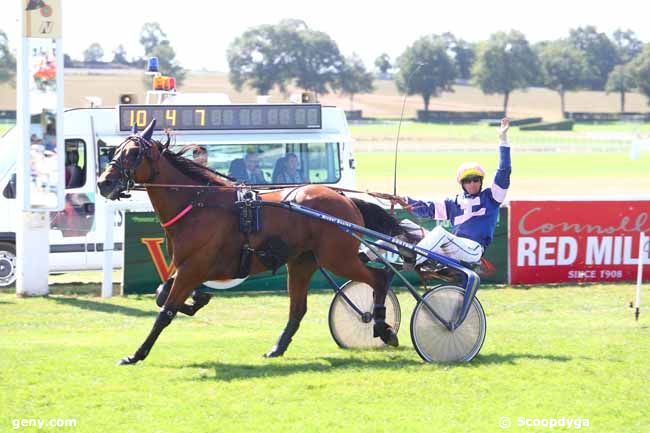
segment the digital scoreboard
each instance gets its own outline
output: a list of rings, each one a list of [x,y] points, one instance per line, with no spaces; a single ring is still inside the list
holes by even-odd
[[[156,119],[156,130],[164,129],[205,131],[224,130],[262,130],[285,129],[322,129],[322,112],[320,104],[256,104],[254,105],[119,105],[119,131],[131,131],[136,125],[141,131],[152,119]]]

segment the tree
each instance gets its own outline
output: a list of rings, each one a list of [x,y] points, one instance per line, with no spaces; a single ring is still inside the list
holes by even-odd
[[[459,77],[464,80],[469,80],[471,76],[471,69],[476,57],[475,49],[474,45],[461,39],[456,38],[451,32],[446,32],[439,35],[434,35],[434,38],[437,38],[443,42],[447,48],[447,52],[453,59],[456,65]]]
[[[617,50],[619,59],[622,64],[626,64],[632,60],[643,51],[643,43],[632,30],[625,30],[617,29],[613,34],[613,42]]]
[[[635,58],[631,65],[637,86],[644,95],[649,98],[648,102],[650,106],[650,44],[645,46],[644,50]]]
[[[104,56],[104,51],[100,44],[94,41],[83,53],[84,62],[99,62]]]
[[[375,60],[374,64],[381,74],[385,76],[386,75],[388,71],[392,66],[389,55],[386,53],[382,53],[382,54],[378,56]]]
[[[267,95],[276,85],[283,93],[286,88],[286,83],[290,78],[293,59],[291,38],[298,39],[297,34],[289,27],[262,25],[249,30],[234,40],[230,45],[227,51],[227,57],[229,65],[229,80],[239,92],[246,83],[260,95]]]
[[[454,54],[454,59],[459,73],[459,77],[464,80],[469,80],[471,77],[471,70],[476,58],[476,53],[474,44],[465,41],[459,38],[451,48]]]
[[[70,68],[74,67],[74,62],[72,58],[69,54],[65,54],[64,52],[64,68]]]
[[[346,59],[336,81],[335,87],[342,95],[349,95],[350,99],[350,110],[353,110],[353,99],[355,94],[364,93],[369,93],[374,90],[372,73],[367,71],[363,62],[358,55],[354,54]]]
[[[342,69],[344,60],[340,53],[336,42],[329,37],[326,33],[307,29],[307,30],[299,32],[300,41],[297,52],[294,58],[295,64],[294,74],[297,86],[304,89],[315,93],[317,98],[320,95],[329,93],[330,88],[336,85],[337,77]]]
[[[430,98],[439,96],[444,91],[453,92],[452,84],[457,76],[457,72],[452,60],[447,53],[447,46],[439,36],[431,35],[422,37],[416,41],[404,51],[397,60],[399,71],[396,77],[396,84],[399,91],[411,95],[417,94],[422,95],[425,113],[429,110]]]
[[[629,92],[636,88],[636,78],[630,64],[620,64],[615,67],[609,75],[606,85],[606,89],[607,93],[614,92],[618,92],[620,95],[620,109],[621,113],[625,113],[625,96],[626,92]]]
[[[186,77],[186,71],[175,59],[175,52],[167,40],[165,40],[151,50],[149,54],[153,57],[157,57],[159,61],[159,69],[161,74],[174,77],[176,82],[177,87],[181,85]]]
[[[6,82],[15,83],[16,65],[16,59],[12,54],[9,48],[8,39],[6,33],[0,29],[0,83]]]
[[[516,31],[512,31],[508,33],[499,32],[492,35],[488,41],[484,41],[479,45],[476,61],[472,69],[473,76],[483,92],[489,94],[497,93],[504,94],[503,110],[506,114],[510,94],[513,90],[526,88],[534,83],[539,72],[539,62],[536,55],[529,45],[524,35]]]
[[[130,63],[127,58],[126,55],[126,50],[122,44],[119,44],[113,52],[113,56],[112,63],[120,64],[125,65],[130,65]]]
[[[616,65],[620,63],[619,56],[615,46],[605,33],[599,32],[593,25],[570,30],[569,42],[574,46],[584,52],[587,58],[588,63],[593,73],[586,78],[584,86],[592,90],[604,90],[607,80],[609,74]]]
[[[303,20],[283,20],[279,24],[271,26],[259,26],[249,30],[232,42],[228,50],[228,59],[230,70],[229,77],[231,82],[239,91],[245,83],[261,94],[267,93],[276,85],[284,92],[288,82],[294,80],[297,86],[313,92],[317,95],[328,93],[330,89],[336,86],[336,80],[344,61],[336,44],[327,34],[309,29]]]
[[[586,56],[583,51],[577,49],[565,40],[560,40],[547,43],[540,47],[539,57],[543,80],[545,86],[558,92],[560,96],[561,104],[561,110],[563,117],[565,112],[565,92],[578,89],[584,82],[585,78],[589,73],[589,66],[587,62]]]
[[[160,27],[159,23],[156,22],[144,23],[141,29],[139,42],[144,48],[145,52],[145,56],[150,56],[154,48],[164,41],[168,40],[165,32]]]
[[[176,53],[168,39],[166,34],[155,21],[150,23],[146,23],[142,26],[140,34],[140,42],[143,46],[146,57],[157,57],[159,62],[159,70],[161,74],[175,77],[177,87],[181,86],[186,76],[186,71],[176,60]],[[133,63],[137,64],[144,63],[142,59],[136,59]],[[146,86],[150,85],[149,79],[145,78]]]

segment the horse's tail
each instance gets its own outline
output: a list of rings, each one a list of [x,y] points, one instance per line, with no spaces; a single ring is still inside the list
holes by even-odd
[[[355,198],[351,198],[351,199],[359,209],[363,217],[365,226],[370,229],[391,236],[396,236],[402,234],[404,232],[398,221],[385,210],[378,205]]]

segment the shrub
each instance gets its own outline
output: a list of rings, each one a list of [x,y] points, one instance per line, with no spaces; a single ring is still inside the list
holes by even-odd
[[[531,117],[529,118],[515,119],[511,119],[510,121],[510,125],[513,126],[518,126],[534,124],[543,122],[541,117]],[[489,126],[497,127],[500,126],[500,120],[494,120],[496,121],[491,121],[489,122]]]
[[[526,131],[547,131],[551,130],[560,131],[569,131],[573,129],[574,124],[573,120],[569,119],[569,120],[560,121],[556,122],[547,122],[521,126],[519,130]]]

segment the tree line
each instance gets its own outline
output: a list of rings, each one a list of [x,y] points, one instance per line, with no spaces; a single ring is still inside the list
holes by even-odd
[[[514,91],[534,86],[552,89],[559,94],[561,112],[565,112],[565,92],[585,89],[620,93],[620,111],[625,112],[625,94],[636,89],[650,98],[650,46],[645,46],[632,30],[617,30],[611,38],[591,25],[570,30],[569,35],[562,39],[531,44],[521,32],[515,31],[494,33],[488,40],[470,43],[449,33],[426,35],[413,42],[392,62],[386,53],[379,54],[374,65],[381,76],[387,76],[389,71],[395,71],[395,83],[399,92],[422,96],[424,110],[428,111],[431,98],[437,97],[444,92],[453,92],[453,85],[459,80],[477,85],[485,94],[503,94],[503,111],[507,112],[510,94]],[[285,20],[276,25],[267,25],[251,28],[232,42],[228,50],[229,75],[231,83],[239,90],[245,85],[264,95],[274,88],[284,92],[289,84],[320,94],[335,92],[350,95],[351,101],[355,94],[372,91],[374,74],[369,73],[358,56],[342,57],[336,44],[327,34],[310,29],[302,20]]]
[[[503,109],[506,113],[512,91],[534,86],[552,89],[559,94],[561,112],[565,112],[565,92],[585,89],[619,93],[620,109],[624,113],[626,93],[637,90],[650,98],[650,44],[644,44],[632,30],[616,30],[611,37],[592,26],[572,28],[566,38],[530,44],[522,32],[515,31],[494,33],[486,40],[475,43],[468,42],[449,33],[424,35],[407,47],[394,61],[384,52],[376,58],[374,65],[380,76],[387,77],[393,72],[397,89],[404,94],[422,96],[425,112],[429,109],[430,100],[445,92],[453,92],[453,85],[460,80],[477,85],[485,94],[503,94]],[[349,96],[351,107],[356,94],[373,92],[375,74],[369,71],[357,54],[343,56],[336,42],[326,33],[312,29],[303,20],[287,19],[273,25],[261,25],[249,29],[232,41],[226,53],[229,69],[229,80],[239,92],[246,85],[262,96],[275,89],[285,93],[290,85],[321,95],[334,92]],[[176,54],[167,36],[158,23],[144,23],[139,36],[144,50],[144,56],[127,59],[126,49],[120,44],[113,52],[112,63],[144,68],[147,57],[158,56],[162,74],[175,75],[178,86],[182,84],[187,72],[176,59]],[[15,59],[9,49],[6,34],[0,30],[0,82],[14,80]],[[92,43],[83,53],[84,63],[98,62],[106,56],[99,43]],[[65,55],[65,64],[69,67],[78,62]]]

